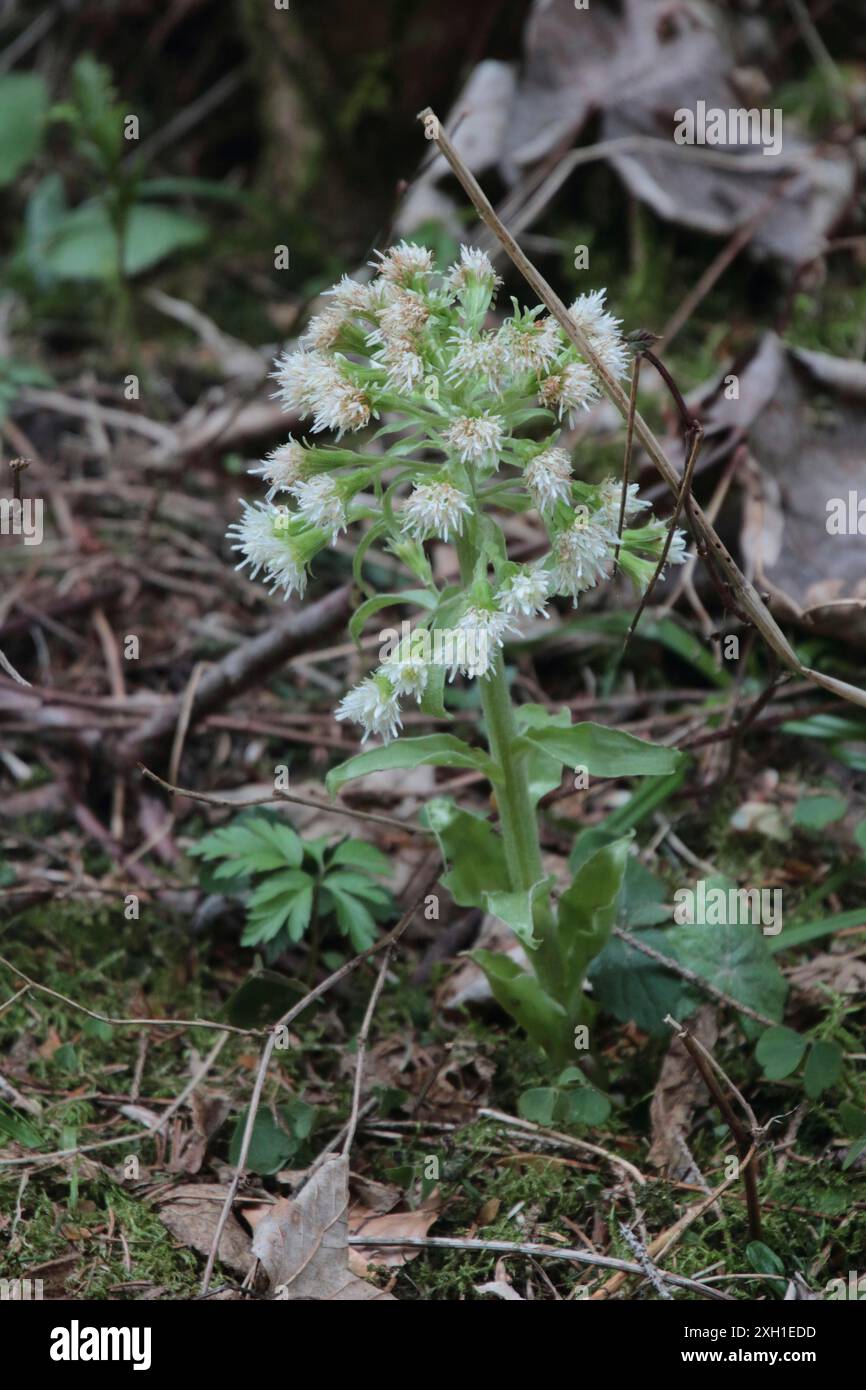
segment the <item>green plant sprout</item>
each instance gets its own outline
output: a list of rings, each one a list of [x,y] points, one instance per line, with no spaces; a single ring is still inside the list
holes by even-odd
[[[460,906],[479,905],[506,921],[526,949],[529,970],[500,953],[474,952],[497,999],[558,1068],[575,1061],[576,1031],[590,1015],[583,987],[586,968],[608,938],[628,854],[630,835],[597,850],[562,892],[543,868],[536,817],[539,798],[560,784],[563,765],[591,777],[669,775],[680,754],[593,723],[572,724],[569,712],[511,703],[502,644],[525,618],[544,616],[554,595],[577,606],[581,595],[613,574],[622,484],[589,485],[574,476],[570,454],[558,443],[562,421],[572,422],[600,396],[594,373],[548,314],[519,306],[495,329],[485,325],[499,282],[488,256],[470,248],[441,276],[427,247],[403,242],[382,255],[368,284],[344,276],[294,351],[276,363],[277,394],[286,409],[313,417],[312,434],[335,432],[334,446],[291,439],[252,470],[268,485],[266,500],[247,505],[229,532],[240,562],[277,592],[303,594],[312,559],[350,526],[364,526],[354,559],[354,577],[367,596],[349,624],[354,639],[379,610],[402,603],[418,610],[414,625],[398,640],[384,642],[378,667],[341,701],[334,715],[383,740],[328,773],[329,793],[373,771],[429,765],[481,771],[492,785],[499,826],[440,797],[425,809],[448,870],[443,882]],[[436,719],[448,718],[443,685],[459,676],[478,682],[488,748],[484,751],[448,733],[402,737],[401,705],[408,700]],[[618,564],[640,592],[653,575],[665,542],[666,525],[640,516],[649,506],[630,484]],[[600,290],[579,298],[569,310],[610,372],[621,378],[630,368],[630,352]],[[511,560],[497,511],[537,512],[549,538],[549,552],[526,564]],[[403,563],[415,586],[399,593],[374,593],[364,581],[364,559],[379,544]],[[430,539],[456,545],[460,583],[437,583],[424,546]],[[342,437],[364,429],[382,419],[363,453],[343,446]],[[667,560],[682,563],[686,537],[677,531]]]
[[[232,823],[200,839],[188,852],[208,863],[218,863],[211,877],[214,889],[244,894],[248,919],[241,939],[242,945],[262,947],[269,963],[290,946],[300,941],[312,925],[316,948],[322,935],[333,922],[358,953],[370,947],[376,938],[376,923],[394,914],[393,895],[374,878],[393,874],[391,862],[375,846],[348,837],[333,845],[325,838],[304,840],[289,826],[274,817],[260,812],[241,816]]]

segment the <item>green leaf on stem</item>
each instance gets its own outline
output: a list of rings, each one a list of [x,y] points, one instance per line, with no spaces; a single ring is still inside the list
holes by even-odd
[[[495,893],[506,894],[510,888],[510,879],[503,841],[487,821],[475,814],[461,809],[449,798],[435,798],[422,814],[422,820],[436,835],[443,858],[450,871],[441,878],[442,885],[447,888],[458,906],[484,906],[487,896]]]
[[[362,752],[331,770],[326,776],[326,785],[329,795],[333,797],[338,790],[349,781],[374,772],[397,769],[410,769],[426,765],[453,767],[475,770],[491,776],[495,770],[490,758],[481,750],[471,748],[468,744],[450,734],[437,734],[414,738],[401,738],[389,744]]]

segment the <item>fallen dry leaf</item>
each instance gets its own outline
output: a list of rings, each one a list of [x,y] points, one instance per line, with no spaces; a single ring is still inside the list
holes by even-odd
[[[649,1161],[673,1179],[691,1181],[696,1175],[694,1163],[686,1143],[696,1106],[707,1103],[707,1090],[682,1042],[675,1037],[669,1045],[653,1095],[650,1112],[653,1141],[649,1154]],[[689,1027],[702,1044],[711,1051],[719,1035],[714,1007],[707,1005],[699,1009]]]
[[[225,1188],[216,1184],[190,1184],[173,1189],[158,1205],[157,1212],[160,1219],[178,1240],[205,1255],[210,1253],[226,1192]],[[230,1214],[220,1241],[219,1258],[224,1266],[245,1275],[252,1261],[252,1251],[250,1238],[232,1213]]]
[[[349,1230],[354,1235],[389,1238],[424,1237],[437,1218],[440,1205],[440,1195],[435,1191],[422,1206],[414,1210],[379,1214],[357,1204],[349,1211]],[[359,1274],[366,1274],[373,1265],[398,1267],[421,1254],[418,1248],[389,1246],[381,1248],[365,1246],[361,1249],[352,1247],[349,1253],[349,1265]]]
[[[328,1158],[295,1200],[280,1199],[257,1225],[252,1248],[268,1274],[271,1289],[277,1297],[288,1300],[307,1299],[322,1301],[394,1300],[392,1295],[373,1286],[349,1270],[347,1234],[348,1182],[348,1157],[333,1155]]]

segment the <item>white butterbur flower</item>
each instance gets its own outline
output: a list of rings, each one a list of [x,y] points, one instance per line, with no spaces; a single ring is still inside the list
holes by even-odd
[[[402,530],[420,541],[432,534],[447,543],[452,535],[461,536],[464,518],[471,513],[471,505],[466,495],[446,480],[417,485],[404,505],[402,513]]]
[[[362,744],[372,735],[380,735],[384,744],[396,738],[402,726],[397,692],[386,675],[378,674],[366,679],[347,693],[335,711],[335,718],[340,721],[348,720],[360,724],[364,730]]]
[[[508,614],[498,609],[473,606],[468,609],[457,625],[455,634],[456,644],[454,670],[460,670],[469,678],[486,677],[494,666],[498,650],[502,647],[505,635],[518,631]]]
[[[443,438],[457,453],[461,462],[479,464],[493,458],[498,462],[498,455],[504,435],[504,421],[486,411],[478,417],[462,416],[454,420],[443,433]]]
[[[621,505],[622,482],[612,478],[602,484],[599,492],[600,512],[616,529],[618,524]],[[624,520],[628,522],[651,505],[649,502],[639,497],[637,484],[633,483],[627,486]]]
[[[482,285],[493,291],[502,284],[487,253],[477,248],[461,245],[460,250],[460,261],[451,265],[445,275],[445,286],[452,294],[460,294],[469,288],[473,283]]]
[[[624,376],[628,370],[630,358],[628,349],[621,336],[621,321],[604,309],[607,290],[600,289],[578,297],[569,308],[569,314],[577,326],[584,334],[607,370],[616,377]]]
[[[466,329],[457,329],[449,339],[449,346],[454,349],[454,354],[446,374],[449,381],[476,380],[493,391],[501,390],[509,373],[509,364],[507,350],[498,335],[488,333],[477,335]]]
[[[510,615],[537,616],[549,618],[546,607],[550,589],[550,574],[539,565],[522,569],[505,582],[502,588],[496,595],[496,600],[504,612]]]
[[[357,430],[368,424],[372,412],[370,402],[362,389],[344,376],[336,365],[330,375],[321,378],[313,400],[314,423],[312,429],[314,433],[326,430],[335,431],[339,439],[345,431]]]
[[[418,648],[418,644],[410,638],[408,642],[401,643],[397,650],[381,665],[380,672],[386,676],[398,694],[412,696],[420,703],[428,682],[429,670],[428,663]]]
[[[371,262],[383,280],[396,285],[408,285],[415,276],[431,274],[435,268],[431,251],[428,248],[404,241],[384,253],[377,251],[376,255],[380,258],[379,263]]]
[[[540,373],[546,370],[561,350],[561,331],[557,322],[552,317],[525,319],[521,322],[506,320],[499,332],[508,357],[511,369],[515,375],[531,372]]]
[[[276,394],[285,409],[314,415],[313,433],[327,429],[336,431],[339,438],[346,430],[356,430],[367,424],[372,412],[370,403],[364,392],[345,374],[346,360],[314,350],[287,354],[278,360],[275,377],[280,387]]]
[[[335,541],[342,530],[348,529],[345,506],[334,481],[328,474],[316,474],[307,481],[300,481],[292,485],[289,490],[298,503],[299,511],[311,525],[317,526],[330,533],[331,540]]]
[[[572,471],[570,459],[565,450],[555,447],[543,451],[530,460],[524,471],[524,480],[528,492],[538,510],[543,513],[547,512],[559,501],[568,501],[571,493]]]
[[[334,306],[343,311],[348,311],[354,313],[364,313],[369,310],[371,302],[370,286],[355,280],[344,274],[338,283],[322,293],[326,296],[333,297]]]
[[[286,510],[264,503],[250,504],[242,500],[243,514],[241,520],[230,525],[227,534],[235,542],[231,548],[242,553],[243,558],[236,567],[239,571],[249,565],[252,580],[262,571],[265,583],[273,589],[285,589],[285,599],[293,592],[303,595],[307,579],[305,567],[293,551],[290,538],[285,534]]]
[[[617,535],[607,525],[584,512],[577,515],[572,525],[556,537],[553,548],[552,584],[555,591],[572,598],[576,607],[579,594],[593,587],[602,579],[607,578]]]
[[[265,498],[269,503],[278,491],[289,491],[303,476],[306,452],[301,444],[291,439],[266,456],[257,467],[247,470],[251,475],[262,477],[270,486]]]
[[[285,410],[306,414],[312,411],[315,398],[323,382],[329,379],[333,369],[332,359],[322,352],[316,351],[307,352],[298,351],[284,354],[276,361],[276,371],[272,374],[278,383],[278,390],[274,393]]]
[[[322,313],[311,318],[303,334],[299,340],[299,347],[305,350],[319,350],[326,351],[336,345],[344,328],[351,320],[351,313],[338,306],[328,306]]]
[[[686,549],[688,542],[688,536],[686,532],[677,528],[674,532],[666,562],[673,565],[685,564],[687,557]]]
[[[539,381],[539,396],[546,407],[557,412],[559,418],[567,417],[570,424],[574,424],[580,410],[587,410],[600,398],[591,369],[582,362],[569,362]]]

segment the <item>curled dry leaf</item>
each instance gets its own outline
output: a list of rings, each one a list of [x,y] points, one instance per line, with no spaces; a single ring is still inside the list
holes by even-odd
[[[265,1269],[275,1296],[286,1300],[309,1299],[319,1301],[393,1300],[393,1296],[360,1278],[349,1269],[348,1224],[348,1158],[334,1155],[328,1158],[295,1200],[280,1199],[257,1225],[252,1248]]]
[[[377,1236],[390,1239],[402,1237],[424,1237],[437,1218],[440,1205],[440,1195],[435,1191],[420,1208],[413,1210],[379,1214],[359,1205],[353,1206],[349,1214],[349,1229],[352,1234],[373,1238]],[[349,1266],[359,1274],[366,1274],[372,1265],[399,1267],[420,1254],[419,1248],[387,1246],[383,1248],[367,1247],[350,1249]]]

